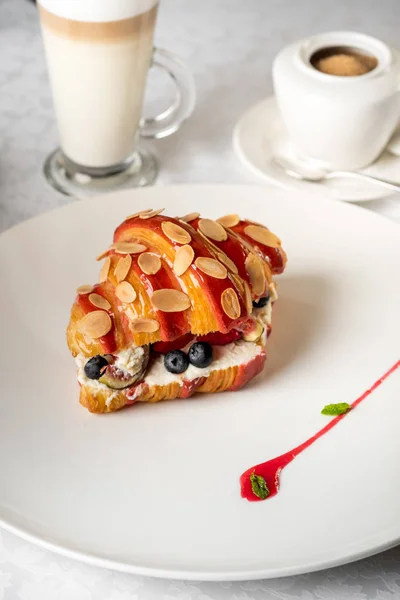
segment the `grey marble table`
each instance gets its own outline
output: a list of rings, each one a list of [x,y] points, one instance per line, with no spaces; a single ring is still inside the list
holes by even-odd
[[[156,43],[181,55],[191,67],[196,79],[198,98],[196,110],[191,120],[174,136],[151,144],[161,163],[159,182],[203,182],[258,183],[241,165],[232,152],[231,136],[234,123],[248,107],[271,92],[270,70],[272,58],[282,45],[303,36],[329,29],[356,29],[380,37],[392,45],[398,45],[400,7],[397,0],[305,0],[294,2],[279,0],[162,0],[156,38]],[[129,576],[82,565],[41,550],[4,531],[0,533],[0,600],[104,600],[152,600],[156,598],[184,600],[294,600],[394,600],[400,598],[400,547],[363,561],[331,570],[284,579],[239,583],[188,583]],[[42,175],[42,166],[45,156],[58,143],[35,6],[25,0],[0,0],[0,231],[32,216],[72,201],[48,187]],[[400,202],[393,197],[364,204],[368,207],[400,222]],[[163,91],[162,83],[157,86],[159,96]],[[149,97],[150,104],[158,103],[156,99]]]

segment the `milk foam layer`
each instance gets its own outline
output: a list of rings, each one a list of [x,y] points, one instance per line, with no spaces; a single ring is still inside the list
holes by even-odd
[[[41,6],[51,13],[63,18],[79,21],[88,22],[109,22],[121,20],[133,17],[148,11],[157,4],[157,0],[40,0]]]

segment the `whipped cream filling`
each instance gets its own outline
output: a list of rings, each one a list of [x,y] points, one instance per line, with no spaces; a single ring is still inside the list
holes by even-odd
[[[133,347],[126,349],[114,354],[115,358],[114,366],[122,371],[126,371],[133,375],[139,371],[145,354],[143,347],[139,346],[140,347]],[[85,365],[88,360],[89,359],[81,354],[78,354],[75,359],[78,369],[78,382],[82,385],[86,385],[98,389],[110,389],[109,387],[97,380],[91,379],[86,376],[84,369]]]
[[[174,374],[167,371],[164,365],[164,355],[159,355],[155,358],[151,359],[149,367],[144,378],[134,389],[133,393],[129,393],[129,399],[134,400],[135,395],[139,395],[143,384],[151,386],[157,385],[162,386],[177,382],[182,386],[184,381],[191,381],[200,377],[208,377],[213,370],[223,370],[233,366],[239,366],[247,363],[263,352],[266,344],[268,328],[271,324],[272,310],[272,301],[264,307],[259,309],[253,309],[252,317],[262,323],[264,329],[261,339],[258,343],[254,342],[247,342],[242,339],[223,346],[213,346],[214,355],[212,363],[207,368],[199,368],[190,364],[187,370],[180,374]],[[136,373],[144,355],[143,347],[132,347],[113,354],[116,358],[115,366],[131,373]],[[104,389],[111,391],[109,387],[96,380],[88,379],[83,371],[88,358],[82,355],[78,355],[75,360],[78,368],[78,380],[81,385],[85,385],[95,389]],[[107,400],[107,405],[122,391],[117,389]],[[184,350],[188,349],[196,340],[192,340]]]
[[[246,342],[243,340],[239,340],[223,346],[213,346],[213,361],[207,368],[199,368],[190,364],[186,371],[180,374],[174,374],[167,371],[164,365],[164,356],[159,356],[153,361],[149,370],[141,383],[147,384],[151,386],[157,385],[161,386],[176,382],[182,385],[184,381],[191,381],[203,377],[208,377],[214,370],[224,370],[230,367],[248,363],[263,351],[263,346],[252,342]]]
[[[145,354],[143,347],[133,347],[120,351],[119,353],[115,354],[116,360],[114,364],[117,368],[122,370],[127,371],[133,374],[139,371],[144,358]]]

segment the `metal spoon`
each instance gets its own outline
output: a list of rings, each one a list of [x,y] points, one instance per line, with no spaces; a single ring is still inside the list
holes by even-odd
[[[319,168],[313,169],[305,167],[303,171],[302,167],[299,168],[284,158],[280,157],[276,157],[271,160],[276,165],[282,169],[290,176],[297,179],[316,183],[331,179],[340,178],[350,178],[358,180],[370,182],[395,192],[400,192],[400,184],[395,183],[356,171],[329,171]]]

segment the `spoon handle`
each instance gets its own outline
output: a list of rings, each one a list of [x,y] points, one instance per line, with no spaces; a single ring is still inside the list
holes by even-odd
[[[370,175],[354,171],[335,171],[326,174],[326,179],[329,179],[341,177],[346,177],[370,182],[395,192],[400,192],[400,185],[393,182]]]

